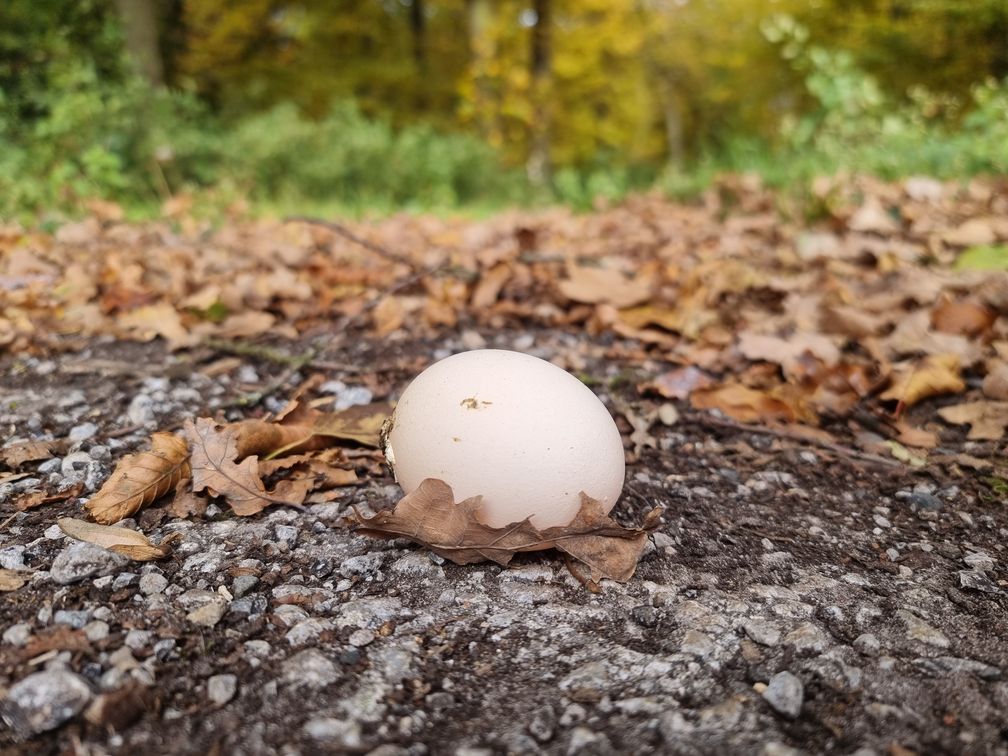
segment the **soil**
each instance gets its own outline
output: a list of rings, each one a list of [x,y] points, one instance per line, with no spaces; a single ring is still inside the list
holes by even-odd
[[[32,579],[21,589],[0,595],[0,627],[28,626],[0,644],[0,698],[32,673],[55,668],[78,674],[90,691],[76,715],[36,732],[5,702],[0,753],[306,754],[344,752],[385,754],[572,753],[1008,753],[1008,571],[1005,567],[1006,512],[977,471],[956,465],[915,467],[855,450],[845,426],[829,428],[840,440],[832,446],[770,429],[750,429],[677,403],[678,421],[649,429],[654,445],[628,451],[627,487],[614,515],[631,525],[656,503],[665,507],[664,519],[631,581],[591,592],[569,574],[556,553],[521,555],[510,568],[453,565],[403,541],[375,541],[355,534],[341,522],[350,502],[391,507],[398,494],[391,477],[376,474],[337,502],[238,518],[216,507],[195,521],[174,520],[155,508],[138,516],[139,526],[156,541],[172,532],[183,537],[173,556],[159,562],[113,564],[65,585],[50,576],[54,561],[72,543],[51,527],[60,516],[82,516],[80,498],[17,513],[10,499],[3,506],[0,553],[21,554]],[[212,415],[251,388],[269,386],[285,367],[246,356],[221,378],[198,372],[224,355],[204,349],[172,356],[157,343],[94,342],[50,360],[6,357],[0,364],[2,441],[34,429],[62,439],[80,423],[95,422],[99,432],[79,447],[110,446],[112,461],[141,446],[152,428],[135,427],[127,410],[140,392],[150,395],[159,429],[196,415]],[[619,344],[554,330],[532,334],[483,333],[488,346],[523,348],[546,358],[575,354],[615,415],[642,404],[634,385],[663,366],[621,363]],[[358,340],[338,357],[349,369],[326,373],[351,385],[362,383],[361,370],[393,399],[424,364],[463,347],[464,337],[453,333],[436,340]],[[939,453],[990,452],[952,436]],[[194,608],[224,605],[216,623],[194,621]],[[244,418],[264,410],[233,405],[224,415]],[[241,596],[237,582],[243,575],[258,578]],[[303,344],[279,342],[275,346],[297,355]],[[164,575],[163,589],[153,590],[147,575]],[[276,389],[280,400],[304,373]]]

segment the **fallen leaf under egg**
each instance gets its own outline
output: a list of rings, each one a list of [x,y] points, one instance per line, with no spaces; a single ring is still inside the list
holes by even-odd
[[[537,530],[527,519],[498,528],[491,527],[480,521],[481,497],[475,496],[456,503],[451,487],[441,480],[428,478],[415,490],[401,499],[393,509],[380,511],[369,518],[355,508],[350,521],[361,533],[375,537],[409,539],[430,549],[439,555],[457,564],[467,564],[490,561],[506,567],[517,553],[556,549],[590,570],[590,587],[604,578],[627,582],[633,575],[649,534],[658,526],[663,510],[657,506],[646,514],[640,528],[626,528],[607,515],[601,504],[582,493],[581,509],[568,525]],[[581,579],[573,567],[572,574]]]

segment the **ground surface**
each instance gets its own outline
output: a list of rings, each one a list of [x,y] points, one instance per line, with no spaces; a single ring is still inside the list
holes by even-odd
[[[141,565],[67,538],[53,525],[58,516],[81,513],[77,499],[4,516],[0,537],[2,567],[32,571],[28,585],[0,596],[1,753],[277,753],[372,752],[376,754],[577,753],[1008,753],[1008,603],[1004,549],[1008,528],[1004,505],[991,502],[977,475],[930,464],[920,470],[882,458],[733,426],[678,402],[679,421],[650,429],[656,445],[634,456],[617,516],[629,524],[656,502],[667,511],[632,580],[591,593],[569,575],[554,553],[523,556],[510,568],[453,565],[409,544],[356,537],[339,523],[350,501],[390,506],[400,494],[389,477],[373,477],[335,502],[238,518],[213,506],[203,519],[173,520],[153,508],[138,515],[140,527],[155,540],[175,532],[182,537],[170,559]],[[151,431],[214,410],[244,390],[266,385],[283,367],[247,357],[226,374],[200,372],[221,355],[196,351],[171,357],[161,345],[98,340],[53,358],[7,357],[0,364],[4,436],[30,432],[79,439],[58,461],[26,466],[36,479],[78,477],[94,490],[123,452],[139,447]],[[634,378],[619,358],[618,342],[544,329],[531,334],[495,331],[429,340],[361,340],[343,358],[382,376],[393,399],[421,365],[483,339],[491,346],[520,348],[548,358],[576,353],[612,410],[635,399]],[[353,389],[358,376],[328,371]],[[24,479],[1,490],[9,504]]]

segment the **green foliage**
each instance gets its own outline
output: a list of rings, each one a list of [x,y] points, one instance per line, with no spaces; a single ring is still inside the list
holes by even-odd
[[[517,202],[523,185],[517,175],[502,170],[492,150],[477,139],[463,135],[443,135],[424,125],[395,130],[385,121],[365,118],[353,104],[338,104],[320,121],[307,120],[292,105],[283,105],[265,113],[241,120],[230,134],[224,152],[229,172],[250,197],[259,201],[289,204],[305,199],[332,202],[353,210],[409,208],[417,209],[450,208],[468,204]]]
[[[212,189],[222,198],[245,196],[259,205],[331,205],[353,211],[446,208],[484,204],[499,205],[521,201],[525,187],[521,176],[503,169],[492,150],[472,136],[441,134],[424,124],[397,130],[382,120],[365,118],[353,104],[338,104],[319,122],[306,118],[291,104],[229,123],[212,115],[190,95],[150,89],[134,77],[119,85],[101,81],[90,67],[77,67],[52,74],[54,85],[39,102],[45,115],[25,123],[11,119],[0,121],[0,217],[53,212],[82,213],[86,199],[98,197],[118,201],[130,207],[152,209],[171,194]]]
[[[116,199],[135,205],[151,204],[175,188],[170,184],[209,183],[215,177],[205,169],[215,150],[213,132],[204,128],[206,116],[201,106],[191,98],[165,91],[152,91],[132,76],[119,83],[102,80],[93,67],[84,64],[55,67],[49,72],[51,86],[39,92],[34,100],[41,115],[23,122],[9,116],[0,122],[0,214],[7,216],[26,212],[80,210],[85,199],[96,197]]]
[[[872,174],[891,179],[917,174],[948,178],[1008,172],[1008,81],[987,80],[972,87],[964,103],[917,87],[905,101],[886,93],[875,78],[861,68],[851,53],[808,44],[809,32],[789,16],[779,16],[764,24],[764,34],[781,48],[781,54],[802,76],[805,96],[809,105],[782,118],[776,141],[734,135],[719,150],[700,161],[697,170],[709,175],[717,169],[759,173],[772,185],[803,185],[816,176],[844,171]]]
[[[917,173],[946,178],[1008,172],[1008,5],[1002,0],[922,0],[916,4],[864,0],[688,0],[549,0],[549,71],[533,72],[531,4],[522,0],[399,0],[366,4],[349,0],[149,1],[163,27],[156,45],[170,87],[151,87],[130,66],[115,0],[8,0],[0,5],[0,217],[83,212],[90,197],[113,199],[135,212],[150,212],[172,194],[193,192],[210,212],[239,197],[271,210],[343,209],[351,212],[498,207],[504,204],[561,201],[583,210],[657,183],[675,196],[694,195],[721,171],[756,171],[770,184],[803,186],[817,175],[851,170],[893,178]],[[549,182],[532,187],[519,171],[545,143],[553,169]],[[961,259],[986,261],[989,252],[971,249]]]

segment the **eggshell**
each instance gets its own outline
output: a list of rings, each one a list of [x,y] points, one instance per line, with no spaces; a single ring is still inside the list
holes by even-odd
[[[480,520],[496,528],[532,516],[531,523],[540,529],[568,524],[579,510],[581,490],[611,510],[622,490],[625,473],[624,451],[619,431],[604,405],[587,386],[564,370],[530,355],[504,350],[474,350],[449,357],[424,370],[404,391],[394,411],[385,450],[400,485],[409,494],[426,478],[440,478],[452,487],[457,502],[479,494],[484,498]]]

